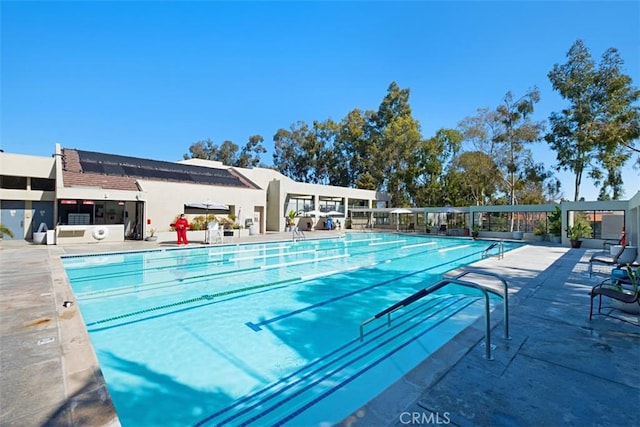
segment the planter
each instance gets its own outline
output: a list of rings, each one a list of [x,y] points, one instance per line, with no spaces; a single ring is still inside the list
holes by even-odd
[[[513,239],[518,240],[522,240],[524,235],[524,232],[522,231],[513,231],[512,234]]]
[[[561,243],[561,236],[554,236],[556,235],[552,236],[551,241],[554,243]]]
[[[33,243],[36,244],[45,244],[46,238],[46,232],[34,232],[33,235]]]
[[[580,240],[570,240],[571,248],[581,248],[582,241]]]
[[[612,300],[612,306],[621,311],[631,314],[640,314],[640,306],[637,302],[631,303],[627,303],[620,301],[616,300]]]
[[[151,241],[149,242],[157,241],[158,237],[156,236],[149,236],[144,239],[147,241]]]

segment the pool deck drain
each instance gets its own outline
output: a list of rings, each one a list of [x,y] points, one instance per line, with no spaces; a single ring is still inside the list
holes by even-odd
[[[494,361],[484,359],[482,321],[466,330],[384,392],[341,422],[345,426],[393,426],[447,424],[460,426],[569,425],[591,426],[640,425],[640,413],[637,409],[640,384],[640,316],[613,312],[619,319],[597,315],[589,322],[589,288],[602,280],[602,276],[588,278],[588,259],[593,250],[563,248],[558,246],[530,245],[507,253],[502,261],[493,256],[474,265],[479,268],[500,274],[508,280],[510,287],[510,341],[502,338],[502,311],[492,312]],[[169,241],[57,246],[31,245],[25,241],[4,241],[0,245],[0,426],[120,426],[109,396],[83,322],[75,305],[62,306],[64,302],[74,300],[60,261],[62,255],[170,248],[175,245]],[[273,233],[238,240],[245,243],[291,239],[290,233]],[[331,233],[323,232],[317,236],[330,237]]]

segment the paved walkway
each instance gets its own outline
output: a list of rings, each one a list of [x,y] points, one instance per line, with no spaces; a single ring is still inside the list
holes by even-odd
[[[506,254],[504,259],[491,258],[478,263],[475,267],[500,274],[508,280],[511,287],[510,341],[502,339],[502,312],[493,312],[493,361],[485,360],[483,321],[467,330],[385,392],[342,422],[346,426],[392,426],[442,424],[465,426],[538,426],[561,425],[592,426],[640,426],[640,337],[639,316],[613,311],[619,319],[600,315],[588,321],[589,299],[587,291],[603,277],[589,278],[587,272],[588,251],[549,246],[527,246]],[[161,238],[157,242],[126,242],[119,244],[93,244],[66,246],[31,245],[24,242],[2,241],[0,248],[0,426],[120,426],[85,329],[60,262],[61,255],[113,251],[138,250],[175,244]],[[290,233],[246,237],[242,242],[291,239]],[[307,237],[330,237],[336,233],[318,232]]]

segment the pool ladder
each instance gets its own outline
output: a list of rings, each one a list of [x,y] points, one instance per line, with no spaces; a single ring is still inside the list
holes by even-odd
[[[495,242],[489,245],[482,253],[482,258],[485,258],[489,256],[489,251],[490,251],[495,248],[498,248],[498,259],[503,259],[504,257],[504,244],[502,240],[498,241],[500,242]]]
[[[294,227],[292,231],[292,239],[295,243],[295,241],[304,240],[306,239],[306,237],[303,231],[298,228],[300,227]]]
[[[499,296],[503,299],[503,317],[504,329],[503,334],[505,340],[509,340],[509,318],[508,295],[508,285],[506,280],[497,274],[485,271],[469,269],[452,278],[447,278],[443,279],[431,286],[418,291],[361,323],[360,328],[360,340],[363,341],[364,337],[364,326],[386,315],[387,317],[387,326],[391,326],[391,313],[403,308],[444,287],[451,284],[477,289],[483,294],[485,302],[485,359],[490,360],[494,360],[491,354],[491,337],[489,293]],[[493,277],[497,279],[502,283],[502,289],[498,290],[481,284],[461,279],[469,274]]]

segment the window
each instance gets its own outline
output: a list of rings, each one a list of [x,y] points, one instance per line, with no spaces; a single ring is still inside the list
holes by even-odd
[[[27,189],[27,177],[8,176],[2,175],[0,178],[0,188],[6,189],[23,190]]]
[[[41,178],[31,178],[31,189],[35,191],[55,191],[55,180],[51,179]]]

